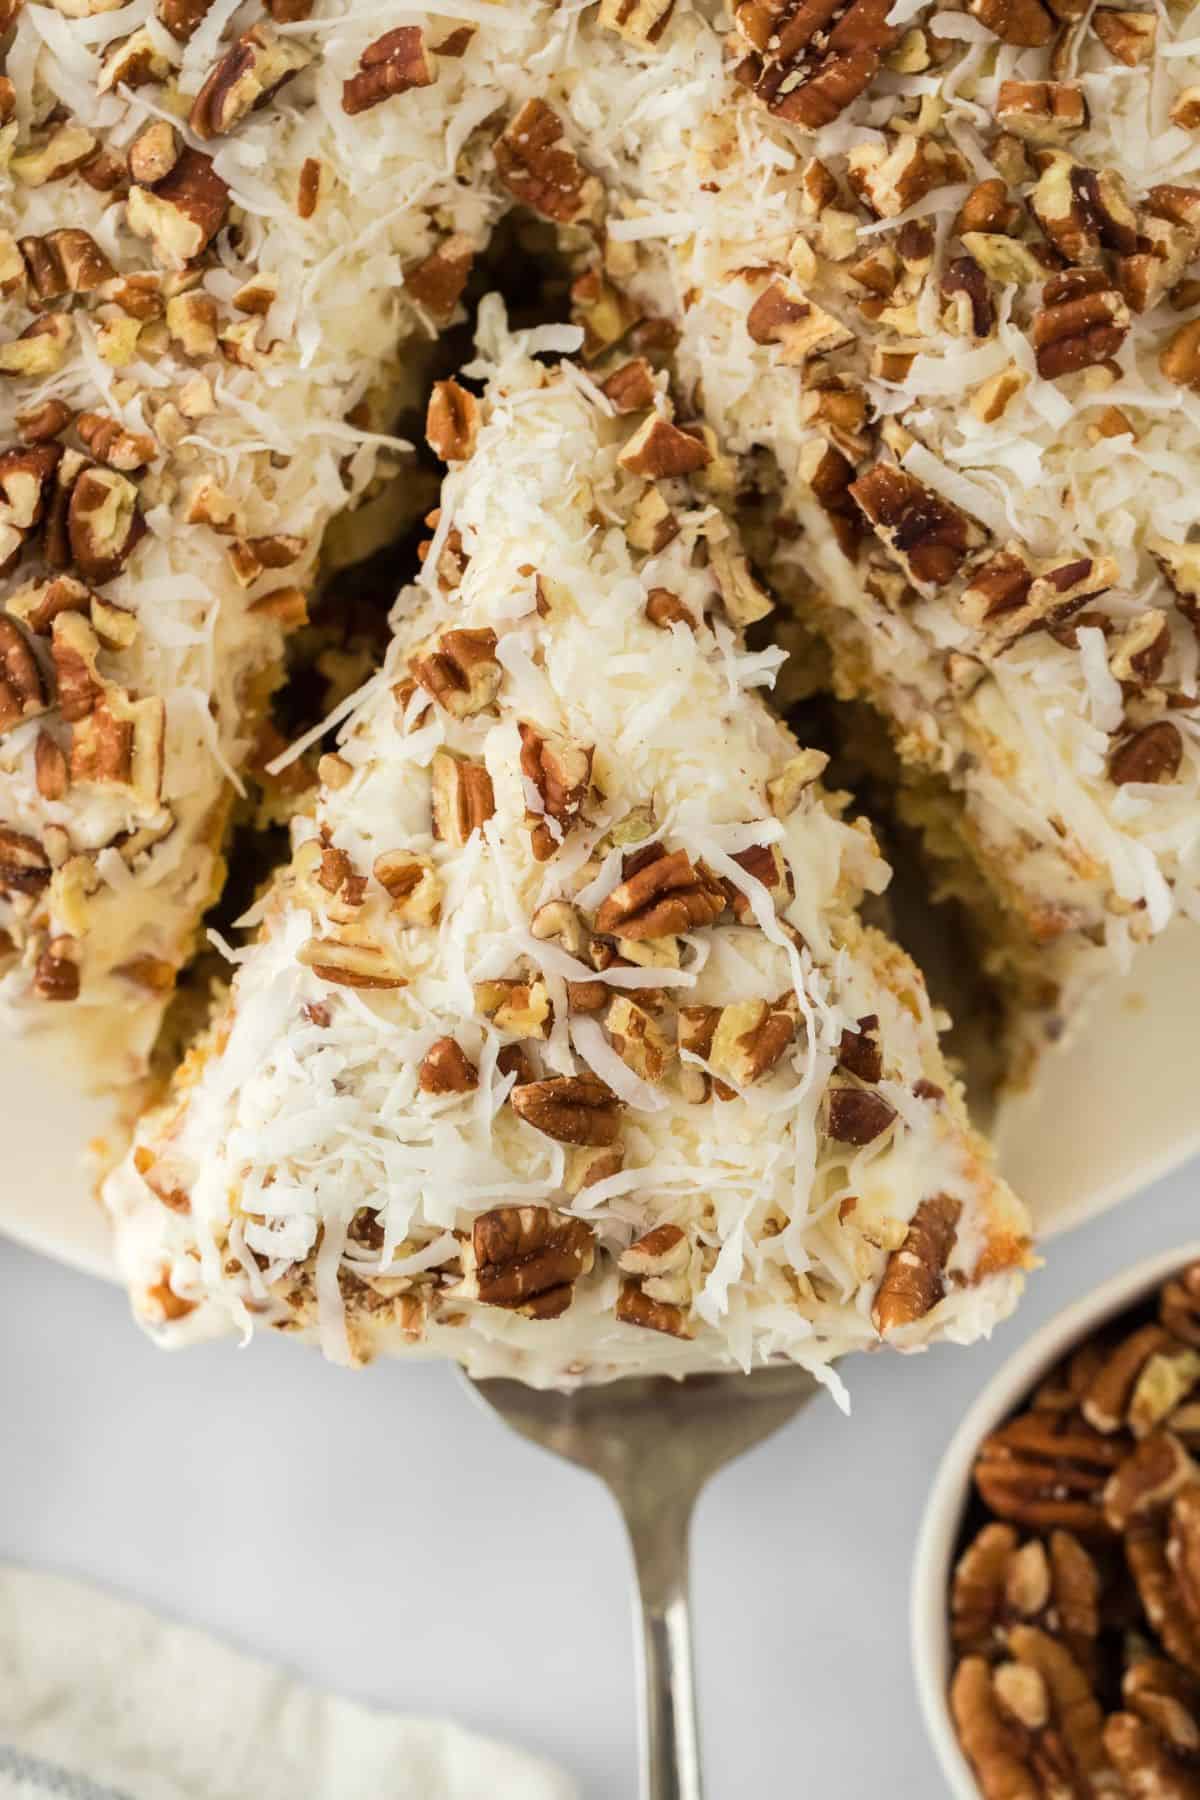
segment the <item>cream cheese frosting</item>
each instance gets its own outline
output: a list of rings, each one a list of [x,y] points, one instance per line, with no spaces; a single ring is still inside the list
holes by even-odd
[[[293,860],[262,905],[259,940],[241,955],[229,1000],[104,1190],[137,1314],[163,1344],[263,1325],[315,1339],[337,1361],[361,1361],[379,1350],[453,1356],[471,1369],[550,1384],[793,1358],[833,1382],[829,1361],[852,1348],[975,1338],[1011,1307],[1026,1256],[1026,1219],[967,1123],[918,970],[855,909],[889,877],[870,832],[818,780],[824,758],[802,749],[764,703],[783,653],[748,648],[742,624],[770,607],[705,481],[713,459],[703,439],[674,423],[662,380],[634,360],[599,381],[576,363],[537,360],[575,346],[573,327],[509,336],[497,301],[485,302],[473,389],[441,383],[430,406],[430,439],[451,461],[420,580],[397,598],[390,651],[344,726],[313,816],[296,822]]]

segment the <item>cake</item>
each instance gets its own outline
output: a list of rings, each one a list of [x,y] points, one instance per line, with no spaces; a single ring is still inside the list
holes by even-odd
[[[258,937],[239,957],[230,993],[104,1190],[137,1316],[165,1346],[262,1326],[316,1341],[335,1361],[360,1363],[378,1352],[452,1357],[477,1374],[509,1373],[540,1386],[794,1360],[837,1387],[830,1361],[852,1349],[972,1340],[1008,1312],[1028,1258],[1026,1218],[968,1123],[919,971],[857,908],[889,878],[871,832],[820,779],[825,757],[798,744],[764,700],[784,655],[745,636],[771,609],[710,479],[719,462],[703,436],[674,418],[664,379],[635,357],[594,372],[565,358],[582,334],[562,325],[512,335],[492,298],[481,307],[478,361],[432,391],[427,429],[448,470],[419,579],[397,597],[390,650],[343,725],[312,813],[295,820],[293,856],[257,907]]]

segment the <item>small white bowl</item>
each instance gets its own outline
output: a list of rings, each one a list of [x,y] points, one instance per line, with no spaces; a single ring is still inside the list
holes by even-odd
[[[1138,1303],[1177,1270],[1200,1258],[1200,1242],[1193,1242],[1153,1257],[1114,1277],[1046,1323],[992,1379],[963,1418],[939,1466],[925,1510],[915,1551],[910,1624],[913,1666],[923,1716],[950,1793],[957,1800],[980,1800],[979,1789],[957,1739],[947,1697],[952,1664],[948,1627],[948,1595],[962,1521],[971,1496],[971,1472],[978,1447],[1062,1356],[1110,1319]]]

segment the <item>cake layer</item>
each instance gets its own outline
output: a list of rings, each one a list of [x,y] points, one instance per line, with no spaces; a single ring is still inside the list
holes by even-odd
[[[550,1384],[792,1358],[819,1371],[852,1348],[972,1339],[1009,1309],[1026,1259],[1026,1219],[968,1126],[917,968],[855,911],[889,876],[871,835],[819,781],[824,757],[800,747],[764,703],[783,652],[748,649],[743,629],[771,610],[707,481],[715,464],[703,439],[673,422],[663,379],[634,359],[598,383],[569,361],[547,369],[533,354],[572,348],[578,332],[553,326],[513,340],[491,300],[481,312],[482,401],[460,383],[440,383],[429,408],[430,439],[451,464],[419,582],[398,597],[387,663],[361,693],[310,818],[297,821],[294,859],[263,904],[260,940],[242,955],[230,998],[105,1191],[138,1315],[165,1344],[260,1324],[318,1339],[333,1358],[359,1362],[378,1350],[449,1355],[473,1369]]]

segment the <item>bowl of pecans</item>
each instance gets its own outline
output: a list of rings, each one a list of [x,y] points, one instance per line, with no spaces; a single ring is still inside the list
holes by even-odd
[[[916,1551],[912,1615],[914,1665],[922,1709],[951,1794],[967,1800],[1052,1800],[1056,1797],[1185,1800],[1200,1798],[1200,1461],[1200,1340],[1200,1244],[1193,1243],[1127,1270],[1052,1320],[1000,1371],[962,1420],[934,1481]]]

